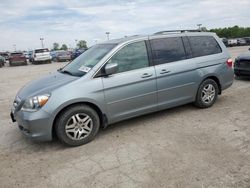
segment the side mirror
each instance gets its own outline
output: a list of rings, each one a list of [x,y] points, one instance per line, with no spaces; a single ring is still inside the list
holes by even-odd
[[[105,73],[106,75],[110,75],[116,73],[118,70],[118,64],[116,63],[109,63],[105,65]]]
[[[250,52],[250,47],[249,50]]]

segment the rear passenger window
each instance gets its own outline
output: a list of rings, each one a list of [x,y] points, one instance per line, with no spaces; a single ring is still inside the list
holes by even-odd
[[[169,38],[153,39],[150,41],[152,49],[152,53],[154,61],[154,62],[156,65],[166,63],[177,61],[181,60],[186,59],[186,56],[183,44],[181,37],[167,37]]]
[[[222,51],[219,45],[215,39],[211,36],[190,36],[188,37],[189,39],[192,51],[193,57],[197,57],[209,55],[221,53]]]

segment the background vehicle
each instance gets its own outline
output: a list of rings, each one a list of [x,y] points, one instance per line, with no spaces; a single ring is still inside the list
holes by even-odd
[[[228,40],[225,38],[221,38],[221,39],[225,46],[228,46]]]
[[[73,51],[71,55],[71,59],[73,60],[79,56],[88,49],[78,49],[74,51]]]
[[[244,37],[245,42],[246,40],[247,45],[250,45],[250,37]]]
[[[5,52],[0,52],[0,56],[4,57],[6,61],[9,60],[9,53]]]
[[[3,67],[6,62],[5,58],[2,56],[0,56],[0,68]]]
[[[51,63],[51,58],[52,60],[49,49],[48,48],[44,48],[42,49],[38,49],[34,50],[32,63],[35,64],[47,63]]]
[[[237,39],[228,39],[228,46],[237,46],[238,42]]]
[[[9,61],[9,65],[11,66],[26,65],[27,65],[27,61],[25,55],[21,52],[14,52],[10,54]]]
[[[237,45],[242,46],[247,45],[247,44],[246,40],[242,38],[238,38],[237,41]]]
[[[250,76],[250,52],[243,54],[239,56],[235,59],[234,68],[234,73],[237,77],[244,76]]]
[[[23,52],[23,53],[25,56],[28,61],[29,59],[29,53],[27,52]]]
[[[28,52],[29,62],[33,62],[33,55],[34,51],[30,51]]]
[[[55,73],[29,83],[19,91],[16,97],[11,114],[13,121],[17,120],[20,129],[25,135],[38,140],[51,140],[53,131],[62,142],[72,146],[82,145],[94,139],[100,127],[105,127],[109,124],[153,112],[193,102],[197,107],[204,108],[212,107],[220,93],[232,85],[233,77],[232,61],[224,44],[215,34],[202,32],[178,32],[169,34],[167,30],[150,36],[141,36],[122,38],[93,46],[73,61]]]
[[[59,62],[62,61],[70,61],[71,59],[71,53],[68,51],[61,50],[59,51],[54,51],[52,54],[52,60],[55,61]]]

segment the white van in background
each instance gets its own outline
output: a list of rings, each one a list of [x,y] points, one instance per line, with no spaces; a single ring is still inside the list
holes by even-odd
[[[238,42],[238,40],[236,39],[228,39],[228,46],[237,46]]]

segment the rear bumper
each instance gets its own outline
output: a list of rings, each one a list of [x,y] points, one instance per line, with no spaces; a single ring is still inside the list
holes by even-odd
[[[243,75],[247,76],[250,76],[250,68],[244,68],[238,67],[234,67],[234,73],[239,76],[241,75],[245,76]]]
[[[10,61],[9,64],[11,66],[16,66],[23,65],[27,65],[27,61],[26,60],[24,61]]]
[[[11,112],[11,118],[14,122],[16,119],[19,128],[20,130],[25,136],[37,141],[51,141],[52,139],[52,125],[50,115],[46,112],[41,109],[39,111],[35,112],[29,112],[19,111],[15,113]]]
[[[56,58],[60,61],[71,60],[71,57],[58,57]]]

